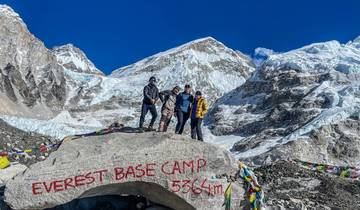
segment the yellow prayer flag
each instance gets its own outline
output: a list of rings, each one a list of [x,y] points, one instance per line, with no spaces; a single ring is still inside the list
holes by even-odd
[[[254,193],[252,193],[249,198],[250,203],[253,203],[256,199],[256,194]]]
[[[0,169],[4,169],[8,167],[10,164],[10,163],[7,157],[0,157]]]

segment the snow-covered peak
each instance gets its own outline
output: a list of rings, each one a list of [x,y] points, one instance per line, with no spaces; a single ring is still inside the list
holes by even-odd
[[[212,42],[213,43],[221,43],[214,38],[210,36],[202,38],[201,38],[191,41],[180,46],[181,47],[187,46],[195,44],[203,43],[203,44]]]
[[[103,73],[98,69],[96,67],[87,57],[83,51],[76,47],[72,44],[66,44],[66,45],[55,47],[52,50],[58,61],[64,68],[77,72],[82,73],[96,74],[103,75]]]
[[[170,89],[176,85],[182,86],[189,83],[195,90],[201,90],[214,101],[218,97],[244,83],[251,73],[255,68],[255,66],[250,58],[239,52],[233,50],[211,37],[195,40],[175,48],[159,53],[133,64],[114,71],[110,76],[126,81],[127,84],[139,90],[146,84],[150,76],[156,76],[158,79],[158,85],[160,89]],[[140,95],[140,91],[136,95]]]
[[[356,73],[360,72],[360,49],[355,48],[349,44],[342,44],[337,41],[327,41],[329,42],[316,43],[294,50],[284,53],[273,55],[266,61],[264,62],[263,67],[269,70],[278,69],[292,69],[297,71],[306,72],[326,72],[332,70],[338,71],[344,73]]]
[[[220,47],[225,47],[225,45],[215,39],[216,38],[210,37],[204,37],[206,38],[202,38],[194,40],[179,46],[168,50],[164,52],[158,53],[161,54],[168,54],[175,53],[186,50],[187,49],[192,49],[198,51],[203,51],[207,49],[205,48]]]
[[[170,58],[175,61],[179,63],[188,62],[200,64],[207,65],[211,62],[216,62],[222,60],[227,60],[235,62],[242,60],[242,65],[251,68],[255,67],[250,58],[238,51],[234,51],[215,39],[211,37],[207,37],[192,41],[182,45],[163,52],[158,53],[154,55],[144,59],[134,64],[120,68],[112,72],[111,76],[116,77],[121,77],[126,75],[129,73],[134,73],[133,68],[138,67],[144,67],[144,65],[152,65],[159,62],[161,60],[168,63]],[[126,70],[131,69],[131,72]]]
[[[179,46],[158,54],[157,55],[171,54],[184,52],[185,51],[191,50],[199,52],[210,53],[216,53],[220,51],[225,51],[237,54],[241,54],[242,56],[246,56],[241,53],[236,52],[233,50],[225,46],[224,44],[212,37],[204,37],[206,38],[202,38],[194,40]]]

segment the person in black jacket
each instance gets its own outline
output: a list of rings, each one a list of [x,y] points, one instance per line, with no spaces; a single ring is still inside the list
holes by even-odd
[[[145,117],[149,110],[152,116],[152,118],[148,128],[149,131],[154,131],[153,126],[156,120],[157,116],[157,112],[156,107],[155,105],[159,98],[159,91],[155,83],[156,83],[156,79],[153,75],[149,80],[149,84],[144,87],[143,94],[144,96],[141,111],[141,113],[139,125],[139,129],[143,130],[144,120],[145,122]]]

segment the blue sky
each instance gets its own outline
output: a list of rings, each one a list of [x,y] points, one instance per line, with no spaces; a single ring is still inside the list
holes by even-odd
[[[72,43],[84,51],[97,67],[108,74],[116,68],[130,64],[143,58],[195,39],[210,36],[215,38],[231,48],[239,50],[247,54],[252,54],[256,47],[264,47],[283,52],[315,42],[334,40],[338,40],[343,43],[360,35],[360,0],[260,0],[256,1],[228,0],[215,1],[211,0],[105,0],[101,1],[83,0],[0,0],[1,3],[7,4],[20,14],[32,32],[50,48],[68,43]]]

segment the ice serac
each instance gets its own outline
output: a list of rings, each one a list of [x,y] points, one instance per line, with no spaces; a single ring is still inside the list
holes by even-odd
[[[51,117],[56,110],[61,109],[65,101],[65,89],[66,83],[61,66],[57,63],[56,59],[49,50],[45,47],[43,43],[32,35],[28,30],[25,24],[19,16],[9,7],[5,5],[0,5],[0,95],[1,113],[23,116],[32,116],[43,117]]]
[[[357,38],[352,41],[348,42],[347,45],[349,46],[356,47],[354,48],[360,49],[360,36],[357,37]]]
[[[266,65],[271,69],[292,69],[297,71],[306,72],[325,72],[331,70],[333,70],[344,73],[359,73],[360,69],[360,49],[356,47],[359,42],[359,39],[355,39],[354,42],[350,42],[347,44],[342,44],[337,41],[331,41],[320,43],[315,43],[304,47],[299,49],[293,50],[289,52],[270,56],[272,58],[268,60]]]
[[[219,135],[232,134],[244,137],[245,138],[234,145],[233,151],[238,153],[239,158],[246,159],[250,157],[250,161],[254,161],[258,164],[284,158],[300,158],[305,160],[341,164],[360,165],[360,148],[358,134],[358,124],[360,109],[360,50],[354,46],[356,41],[346,44],[341,44],[335,40],[330,42],[318,43],[285,53],[271,55],[246,83],[222,97],[213,107],[207,120],[213,133]]]
[[[211,37],[195,40],[180,46],[144,59],[134,64],[116,70],[109,76],[118,78],[123,80],[127,80],[128,85],[140,89],[137,94],[141,93],[141,88],[151,75],[156,76],[159,80],[158,84],[161,89],[170,89],[176,85],[182,86],[189,83],[194,89],[203,91],[210,100],[212,102],[225,93],[244,83],[254,69],[254,65],[250,58],[239,52],[233,50]]]
[[[58,62],[60,64],[65,68],[72,71],[82,73],[94,74],[99,75],[104,75],[87,57],[83,51],[71,44],[61,46],[55,47],[52,50],[53,54],[55,55]]]
[[[182,136],[156,133],[115,133],[107,135],[83,138],[63,143],[59,150],[51,154],[47,160],[34,164],[30,168],[7,183],[5,191],[5,201],[14,209],[44,209],[68,203],[73,199],[106,195],[137,195],[145,197],[151,201],[175,209],[217,210],[222,208],[224,191],[228,184],[226,179],[212,178],[216,175],[237,173],[237,163],[230,153],[215,146],[205,143],[191,140]],[[242,182],[233,183],[232,209],[238,209],[245,203]]]
[[[258,66],[259,66],[272,55],[274,55],[278,53],[270,49],[259,47],[254,50],[254,53],[252,57],[253,61],[257,67]]]

